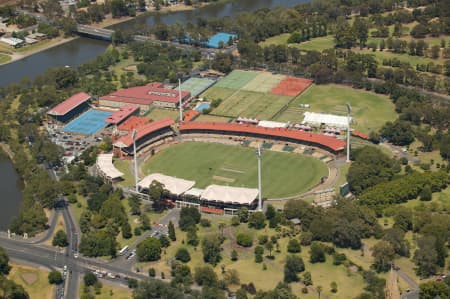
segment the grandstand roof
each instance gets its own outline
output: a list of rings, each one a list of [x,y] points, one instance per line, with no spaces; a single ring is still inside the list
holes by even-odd
[[[288,124],[283,122],[279,122],[271,121],[262,120],[258,122],[258,126],[269,128],[284,128],[288,127]]]
[[[132,116],[130,117],[118,126],[118,130],[121,131],[130,131],[134,129],[142,126],[150,122],[150,119],[146,117]]]
[[[108,123],[117,124],[121,122],[131,115],[132,114],[139,109],[138,105],[129,104],[122,107],[104,120],[104,121]]]
[[[169,176],[164,175],[159,173],[154,173],[147,176],[138,183],[139,188],[147,189],[153,181],[157,181],[164,185],[164,189],[165,189],[174,195],[180,195],[190,189],[195,185],[195,181],[191,181]]]
[[[339,151],[345,149],[345,141],[337,139],[337,138],[320,134],[313,133],[295,130],[291,130],[284,128],[267,128],[249,125],[223,123],[207,122],[190,122],[188,123],[184,123],[180,125],[180,131],[189,130],[201,130],[224,131],[236,133],[246,133],[278,137],[290,138],[295,140],[313,143],[325,146],[333,151]]]
[[[175,103],[179,102],[179,94],[178,90],[164,88],[164,84],[158,82],[154,82],[144,86],[139,86],[126,89],[122,89],[109,94],[100,98],[100,100],[106,100],[119,102],[123,102],[132,104],[147,105],[151,105],[155,101]],[[184,100],[190,97],[190,92],[185,91],[181,91],[183,101]]]
[[[231,187],[227,186],[213,185],[209,185],[204,191],[201,196],[201,199],[212,202],[219,202],[237,204],[246,204],[250,205],[254,201],[258,195],[258,189],[254,188]]]
[[[191,121],[192,120],[201,113],[195,110],[187,110],[185,111],[184,112],[184,116],[183,120],[187,122]]]
[[[352,131],[351,134],[352,135],[360,138],[366,140],[370,137],[369,136],[361,132],[357,131]]]
[[[115,179],[120,177],[124,175],[124,174],[115,168],[112,162],[113,154],[99,154],[96,163],[98,168],[103,174],[105,176],[109,179]]]
[[[143,137],[160,129],[173,125],[174,123],[173,119],[169,118],[165,118],[165,119],[158,120],[147,124],[137,129],[136,141]],[[120,138],[113,145],[120,148],[124,148],[129,147],[133,144],[132,131],[130,131],[127,135]]]
[[[91,97],[89,94],[82,92],[75,94],[70,97],[47,112],[47,114],[57,116],[61,116],[66,114],[81,104],[89,100]]]
[[[302,124],[314,124],[318,125],[325,124],[329,126],[332,126],[342,128],[347,128],[348,126],[348,121],[347,116],[342,116],[330,114],[317,113],[313,112],[305,112],[304,115],[305,116],[303,122],[302,120]],[[350,116],[350,121],[351,123],[352,119]]]

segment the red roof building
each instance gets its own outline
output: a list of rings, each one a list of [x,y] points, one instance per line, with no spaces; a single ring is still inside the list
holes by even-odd
[[[103,106],[116,108],[121,107],[127,104],[132,104],[139,105],[142,111],[148,111],[152,105],[157,107],[170,108],[176,108],[179,103],[179,91],[167,88],[164,87],[164,84],[158,82],[154,82],[144,86],[139,86],[126,89],[122,89],[114,92],[99,99],[99,104]],[[186,101],[191,97],[190,92],[185,91],[181,91],[182,102]]]
[[[117,127],[119,131],[132,131],[133,129],[137,129],[150,122],[150,119],[146,117],[132,116],[131,116]]]
[[[141,127],[137,128],[136,141],[138,143],[144,138],[151,134],[156,132],[162,129],[169,128],[174,124],[174,120],[170,118],[166,118],[164,119],[158,120],[147,124]],[[132,147],[133,143],[132,131],[127,134],[127,135],[120,138],[114,143],[114,147],[124,148]]]
[[[70,97],[47,112],[47,114],[54,116],[62,116],[66,114],[74,109],[78,106],[88,101],[91,97],[89,94],[82,92],[74,95]]]
[[[119,124],[125,120],[133,114],[134,114],[139,110],[139,106],[137,105],[130,104],[122,107],[104,120],[105,122],[116,125]]]
[[[357,131],[352,131],[351,134],[353,136],[355,136],[365,140],[368,140],[369,136],[361,132]]]
[[[202,133],[214,132],[239,135],[256,135],[259,137],[265,138],[282,139],[282,140],[298,142],[320,147],[332,152],[336,153],[344,150],[346,143],[344,141],[331,136],[296,130],[292,130],[285,128],[270,128],[248,125],[208,122],[189,122],[180,125],[180,132],[183,133],[197,132]]]
[[[187,122],[191,121],[197,117],[200,113],[198,111],[194,110],[188,110],[184,111],[184,114],[183,121]]]

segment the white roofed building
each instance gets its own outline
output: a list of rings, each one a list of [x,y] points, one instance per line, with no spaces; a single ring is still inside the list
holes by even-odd
[[[345,130],[348,126],[348,121],[347,116],[342,116],[330,114],[317,113],[313,112],[305,112],[304,115],[304,119],[301,123],[305,125],[318,126],[325,125],[331,127],[341,128],[345,128]],[[352,122],[352,118],[350,116],[350,123]]]
[[[263,120],[258,122],[258,126],[262,127],[271,128],[286,128],[290,125],[287,123],[280,122],[270,121]]]
[[[113,154],[99,154],[97,158],[96,165],[97,170],[100,176],[101,176],[107,180],[112,182],[120,178],[124,175],[123,173],[116,169],[112,162],[113,156]]]
[[[241,206],[243,205],[248,206],[252,206],[256,204],[258,193],[258,189],[254,188],[232,187],[228,186],[214,185],[209,185],[203,192],[201,195],[201,200],[206,201],[210,203],[216,203],[222,206],[223,205],[228,206],[226,205]]]
[[[195,181],[192,181],[164,175],[159,173],[154,173],[147,176],[138,183],[138,187],[142,190],[148,189],[152,182],[156,181],[164,185],[164,189],[168,191],[171,195],[179,196],[184,193],[190,189],[195,185]]]

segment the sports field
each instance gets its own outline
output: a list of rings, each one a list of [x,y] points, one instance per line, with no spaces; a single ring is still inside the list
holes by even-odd
[[[394,109],[394,105],[388,97],[381,95],[340,85],[331,84],[329,85],[313,85],[307,90],[293,101],[284,112],[277,116],[275,120],[280,121],[290,121],[296,123],[303,121],[303,113],[306,111],[331,113],[341,115],[346,115],[346,102],[349,102],[352,107],[352,115],[355,121],[354,128],[362,132],[367,133],[378,129],[387,121],[392,121],[396,119],[397,115]],[[307,110],[300,108],[300,104],[309,104],[311,107]]]
[[[257,76],[258,74],[257,72],[238,70],[234,70],[233,72],[218,81],[215,86],[220,87],[232,89],[236,89],[234,90],[240,89],[243,87]]]
[[[196,97],[207,89],[216,82],[215,81],[215,80],[204,78],[200,78],[192,77],[187,80],[181,84],[181,90],[190,92],[192,97]],[[178,90],[178,86],[174,88],[174,89]]]
[[[146,174],[158,172],[163,174],[196,181],[195,187],[202,188],[212,184],[226,185],[244,187],[257,187],[257,160],[254,149],[248,148],[211,143],[187,142],[169,147],[148,160],[142,167],[142,172]],[[324,163],[314,158],[295,154],[267,151],[263,153],[262,165],[263,173],[262,172],[263,198],[276,198],[290,196],[303,193],[310,189],[319,182],[321,177],[328,175],[328,169]]]

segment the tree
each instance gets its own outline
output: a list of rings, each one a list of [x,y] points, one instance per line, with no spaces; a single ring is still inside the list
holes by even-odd
[[[155,261],[160,259],[161,253],[161,245],[159,239],[158,239],[151,237],[143,241],[137,245],[136,252],[138,259],[140,262],[151,261]]]
[[[321,244],[317,242],[313,242],[310,247],[310,262],[312,263],[325,262],[326,259],[325,254],[324,248]]]
[[[249,213],[247,208],[243,207],[239,208],[238,212],[238,216],[241,223],[247,223],[248,221]]]
[[[148,189],[148,192],[150,197],[153,202],[153,206],[156,211],[161,211],[164,207],[163,196],[165,191],[164,186],[164,185],[159,182],[154,180],[155,181],[152,181]]]
[[[337,293],[338,289],[337,287],[337,283],[334,281],[330,283],[330,289],[332,293]]]
[[[124,239],[128,239],[132,237],[131,227],[127,220],[122,225],[121,230],[122,236]]]
[[[240,284],[240,280],[238,271],[235,269],[230,269],[226,271],[223,276],[224,276],[224,280],[227,286],[228,285],[238,285]]]
[[[272,242],[269,242],[265,243],[264,247],[269,251],[269,258],[273,258],[272,257],[273,243]]]
[[[84,280],[84,284],[87,286],[92,286],[98,282],[97,276],[94,273],[90,272],[86,272],[83,279]]]
[[[432,236],[425,236],[417,240],[418,248],[415,253],[413,259],[417,267],[416,272],[419,276],[425,278],[435,274],[437,270],[437,266],[438,258],[435,246],[436,238]]]
[[[383,240],[388,241],[392,246],[396,254],[401,255],[399,256],[409,257],[410,255],[410,245],[408,241],[404,239],[405,234],[404,231],[398,228],[393,228],[385,231],[385,235],[383,236]]]
[[[445,298],[449,298],[450,290],[450,286],[445,284],[446,283],[432,281],[430,282],[420,284],[419,290],[420,289],[419,297],[422,299],[426,299]]]
[[[298,240],[296,239],[290,239],[286,250],[290,253],[299,253],[301,250],[300,244]]]
[[[353,33],[354,31],[357,38],[358,38],[359,42],[360,49],[362,49],[365,45],[368,37],[369,25],[367,21],[365,19],[357,17],[353,23]]]
[[[265,227],[265,217],[263,213],[261,212],[253,212],[255,213],[251,213],[248,218],[248,225],[250,228],[261,229]]]
[[[423,201],[430,201],[432,198],[432,191],[430,186],[426,184],[420,193],[420,200]]]
[[[153,279],[148,279],[150,280],[145,280],[141,281],[133,291],[133,299],[139,299],[160,298],[181,299],[185,298],[185,296],[178,286],[172,286],[169,284],[162,281]]]
[[[297,274],[304,271],[305,269],[304,263],[301,257],[299,257],[295,255],[288,255],[286,259],[286,262],[284,268],[284,282],[288,283],[292,282],[299,281],[298,275]]]
[[[188,244],[195,247],[199,244],[199,240],[197,234],[197,230],[196,226],[191,226],[187,231],[187,236],[186,234],[187,242]]]
[[[61,229],[57,231],[52,241],[52,245],[55,246],[64,247],[68,246],[68,242],[66,233]]]
[[[28,294],[21,285],[16,284],[13,280],[8,280],[5,275],[0,275],[0,289],[2,297],[3,298],[25,299],[29,299],[30,297]]]
[[[189,252],[186,248],[181,247],[181,248],[178,249],[175,256],[176,259],[184,263],[185,263],[189,262],[191,258]]]
[[[237,261],[238,259],[238,254],[236,250],[234,248],[231,253],[231,260],[233,261]]]
[[[236,294],[236,299],[248,299],[247,293],[246,289],[241,287],[237,290],[235,296]]]
[[[63,282],[63,278],[61,273],[58,271],[54,271],[56,270],[52,271],[48,274],[48,280],[50,284],[61,284]]]
[[[139,198],[135,196],[133,196],[128,198],[128,202],[130,207],[130,213],[133,215],[140,215],[141,213],[141,208],[140,210],[141,204],[141,202]]]
[[[9,264],[9,258],[5,251],[1,246],[0,248],[0,275],[8,275],[11,268]]]
[[[378,272],[385,272],[389,270],[393,260],[395,256],[395,252],[392,246],[389,242],[385,241],[381,241],[379,242],[373,246],[372,251],[372,256],[374,257],[374,261],[373,265],[374,269]]]
[[[303,275],[303,283],[306,285],[304,286],[308,286],[313,284],[311,274],[310,272],[305,272]]]
[[[253,239],[252,238],[249,234],[243,233],[239,233],[237,236],[237,244],[244,247],[251,247],[253,243]]]
[[[394,218],[395,223],[394,224],[394,228],[398,228],[406,232],[410,230],[412,230],[413,226],[412,217],[412,212],[410,209],[406,208],[401,208],[403,209],[400,209],[395,213]]]
[[[173,225],[172,221],[169,221],[168,228],[168,234],[171,241],[176,241],[176,237],[174,223]]]
[[[212,235],[204,238],[202,242],[202,246],[203,258],[204,262],[209,263],[215,266],[221,259],[221,246],[220,248],[221,243],[217,235]]]
[[[182,284],[187,287],[189,287],[193,282],[193,280],[190,268],[187,265],[175,262],[176,263],[172,263],[171,276],[172,274],[172,283],[175,284]]]
[[[198,209],[199,208],[191,207],[183,207],[180,212],[179,226],[181,230],[186,231],[187,231],[189,227],[194,226],[199,223],[200,219],[201,219],[201,215]]]
[[[381,136],[387,139],[395,145],[405,146],[411,144],[414,140],[414,134],[411,126],[408,122],[397,120],[394,122],[388,122],[381,128],[380,132]]]
[[[161,235],[159,238],[159,239],[161,246],[161,247],[166,248],[170,246],[170,241],[168,237],[164,235]]]
[[[205,265],[207,266],[203,266],[195,268],[195,270],[194,279],[197,284],[201,286],[215,286],[217,283],[218,279],[216,274],[211,266]]]

